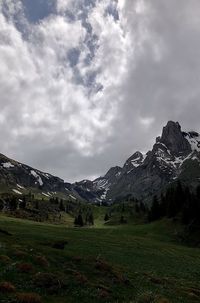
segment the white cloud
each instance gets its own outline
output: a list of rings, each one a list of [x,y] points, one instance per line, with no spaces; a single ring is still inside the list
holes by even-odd
[[[8,144],[4,145],[2,151],[13,156],[17,153],[28,158],[25,154],[27,147],[19,153],[21,141],[30,142],[33,146],[33,152],[40,144],[50,146],[61,144],[66,146],[66,155],[68,147],[77,151],[79,155],[88,156],[101,152],[108,137],[112,134],[111,124],[117,113],[117,107],[118,97],[115,91],[113,93],[113,85],[117,86],[125,70],[126,60],[126,43],[120,23],[116,23],[111,16],[105,16],[105,10],[110,1],[99,1],[90,13],[88,19],[91,24],[93,31],[98,37],[99,46],[90,65],[83,63],[89,51],[86,43],[85,45],[86,31],[80,21],[70,22],[62,15],[51,16],[38,23],[30,25],[29,31],[26,40],[16,27],[14,21],[6,19],[1,12],[0,17],[0,84],[1,104],[4,119],[0,119],[1,126],[9,125],[9,130],[1,134],[1,141],[7,140]],[[81,52],[78,68],[83,77],[87,72],[97,72],[97,81],[103,85],[103,90],[96,93],[88,94],[90,88],[76,83],[74,79],[74,70],[70,65],[67,57],[68,51],[77,47]],[[14,15],[16,9],[10,1],[9,5],[10,15]],[[58,6],[63,9],[71,5],[69,1],[65,1]],[[95,23],[95,15],[100,19]],[[38,138],[37,144],[32,143]],[[13,153],[9,152],[12,147]],[[116,98],[116,102],[112,101]]]

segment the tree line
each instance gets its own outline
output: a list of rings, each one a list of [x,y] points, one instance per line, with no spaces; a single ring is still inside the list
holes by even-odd
[[[182,224],[187,225],[192,224],[196,226],[200,226],[200,184],[194,192],[187,186],[183,186],[179,180],[175,186],[168,188],[165,194],[161,194],[160,198],[154,196],[150,210],[148,214],[148,218],[150,222],[153,221],[158,220],[164,217],[173,218],[179,218]]]

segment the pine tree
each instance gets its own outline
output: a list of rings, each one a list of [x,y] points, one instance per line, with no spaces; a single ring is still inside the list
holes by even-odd
[[[146,211],[146,207],[144,203],[142,202],[141,201],[139,205],[140,211],[142,211],[144,214]]]
[[[77,225],[81,227],[84,225],[83,219],[81,214],[79,214],[77,218],[74,220],[76,220],[76,224],[74,225]]]
[[[107,213],[106,212],[104,219],[104,220],[106,223],[109,219],[109,217]]]
[[[37,199],[35,202],[35,209],[37,209],[38,211],[39,207],[39,203]]]
[[[153,198],[152,204],[149,214],[149,221],[155,221],[159,219],[160,219],[161,215],[160,207],[157,196],[155,195]]]
[[[18,205],[16,197],[12,197],[9,201],[9,207],[11,211],[15,211],[16,210]]]
[[[94,214],[90,213],[89,217],[88,220],[89,218],[89,223],[90,225],[94,225],[94,220],[93,215]]]
[[[137,202],[135,205],[135,212],[138,213],[140,212],[140,207]]]
[[[120,223],[123,224],[127,223],[127,221],[124,217],[123,214],[120,219]]]
[[[22,200],[20,204],[20,208],[22,209],[25,209],[26,207],[26,197],[24,196],[23,195]]]
[[[59,210],[61,211],[65,211],[64,202],[63,204],[63,199],[61,199],[59,203]]]
[[[78,224],[78,220],[76,216],[74,220],[74,225],[77,226]]]

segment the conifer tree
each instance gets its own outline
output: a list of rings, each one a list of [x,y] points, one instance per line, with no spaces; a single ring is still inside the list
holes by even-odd
[[[107,213],[106,212],[104,219],[104,220],[106,223],[109,219],[109,217]]]
[[[63,204],[63,199],[61,199],[59,203],[59,210],[61,211],[65,211],[64,202]]]
[[[160,207],[157,196],[155,195],[153,198],[152,204],[149,214],[149,221],[154,221],[160,219],[161,216]]]

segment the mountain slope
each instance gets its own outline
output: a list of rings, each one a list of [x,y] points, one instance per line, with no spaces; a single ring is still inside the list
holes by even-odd
[[[111,175],[108,173],[104,176],[93,181],[90,185],[90,190],[85,182],[85,190],[92,192],[93,191],[97,196],[98,190],[101,190],[101,194],[93,200],[94,202],[99,201],[105,201],[110,202],[128,196],[133,196],[140,199],[148,200],[153,195],[160,191],[170,183],[179,178],[186,182],[194,184],[198,184],[200,179],[200,135],[195,132],[182,132],[181,127],[178,122],[169,121],[163,129],[161,137],[156,138],[156,142],[153,146],[152,150],[145,155],[139,152],[134,153],[125,163],[123,168],[118,167],[117,170],[112,168],[113,174]]]
[[[6,192],[10,191],[16,194],[20,195],[24,193],[24,191],[31,190],[35,190],[41,193],[44,197],[50,197],[58,193],[62,193],[66,198],[68,197],[74,199],[80,199],[79,195],[75,191],[74,193],[73,187],[70,183],[66,183],[61,179],[52,175],[33,168],[31,167],[11,159],[0,153],[0,186],[1,192]]]

